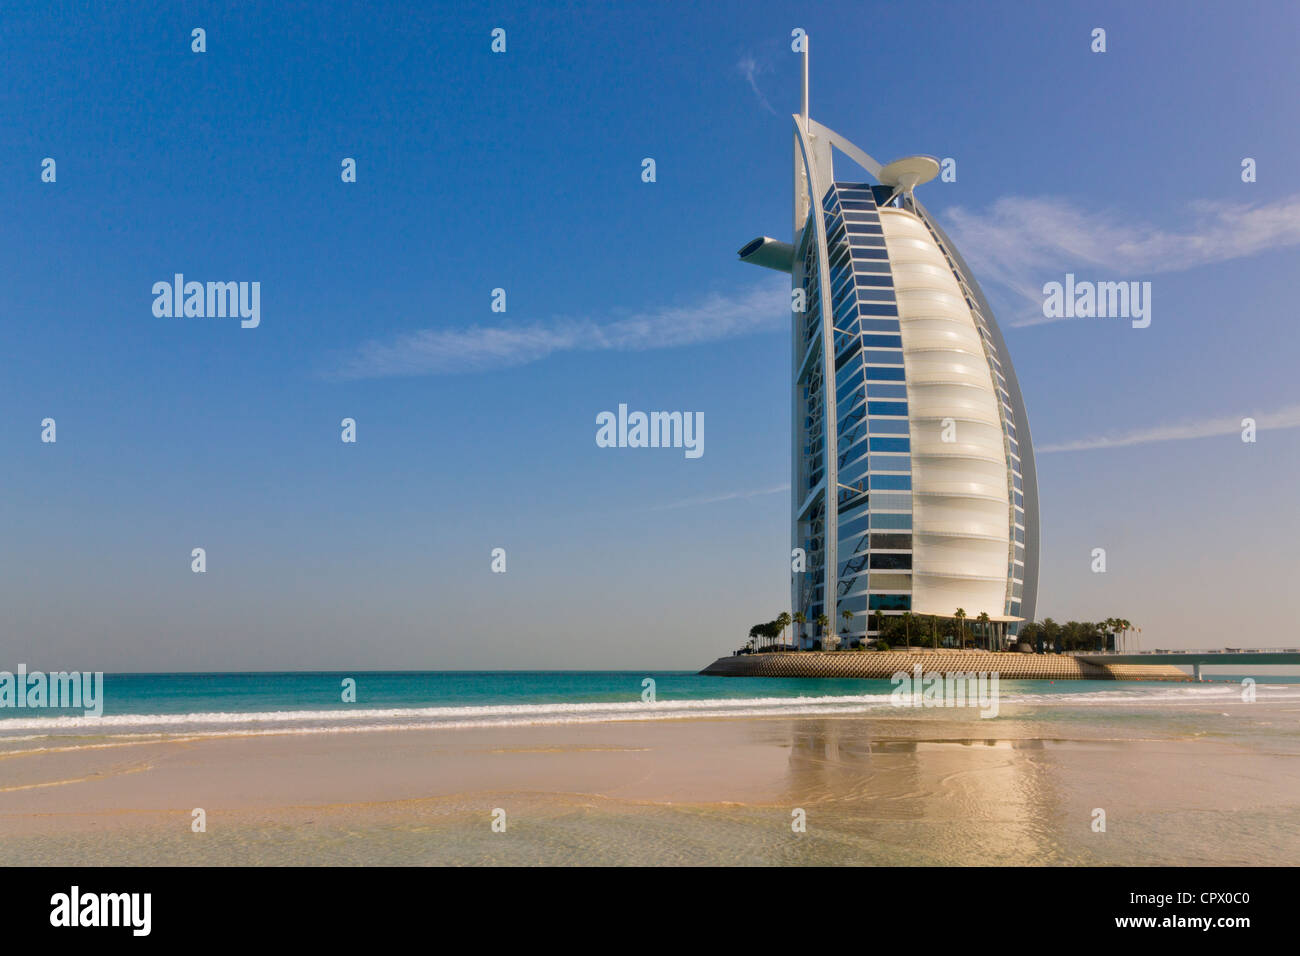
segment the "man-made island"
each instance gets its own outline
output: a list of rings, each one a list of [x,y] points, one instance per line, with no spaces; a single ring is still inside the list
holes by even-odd
[[[912,649],[893,651],[779,651],[736,654],[719,658],[699,673],[706,675],[737,677],[841,678],[889,679],[898,672],[912,673],[917,664],[927,673],[997,673],[1000,680],[1152,680],[1189,681],[1195,679],[1174,665],[1103,663],[1069,655],[956,649]]]

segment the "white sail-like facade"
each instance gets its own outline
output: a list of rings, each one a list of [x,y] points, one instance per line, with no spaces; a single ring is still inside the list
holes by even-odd
[[[1007,587],[1010,481],[996,390],[978,325],[943,254],[920,218],[906,210],[887,208],[879,212],[892,272],[900,324],[908,400],[912,490],[912,612],[949,616],[959,607],[976,616],[981,611],[1002,617]]]
[[[875,634],[884,615],[905,613],[953,618],[959,609],[972,621],[986,614],[1013,635],[1018,621],[1033,617],[1037,586],[1038,504],[1033,457],[1023,400],[1003,340],[987,302],[958,251],[914,195],[914,189],[939,173],[938,161],[913,156],[884,166],[837,133],[808,118],[805,50],[804,112],[795,115],[794,238],[789,244],[762,236],[741,249],[741,260],[790,273],[795,291],[792,319],[792,547],[805,555],[805,568],[792,574],[792,607],[806,616],[805,643],[831,632],[855,641]],[[876,182],[836,179],[834,153],[850,159]]]

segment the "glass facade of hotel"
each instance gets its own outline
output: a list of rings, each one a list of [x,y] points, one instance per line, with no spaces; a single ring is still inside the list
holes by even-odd
[[[793,604],[807,616],[806,644],[822,632],[813,623],[824,613],[843,643],[874,636],[880,616],[907,611],[951,616],[960,603],[972,619],[982,613],[1016,619],[1032,614],[1036,571],[1037,504],[1025,481],[1033,485],[1032,459],[1018,386],[987,302],[951,242],[920,204],[891,188],[863,183],[831,182],[800,231],[791,268],[793,284],[804,292],[803,312],[796,312],[795,435],[793,542],[806,553],[806,570],[793,575]],[[824,288],[814,214],[823,218],[829,286]],[[828,424],[835,430],[833,490],[826,487]],[[944,425],[967,440],[946,445],[938,433]],[[824,336],[823,296],[828,297],[832,336]],[[836,560],[833,579],[825,565],[832,549]],[[828,337],[833,349],[832,363],[821,354]],[[834,580],[834,597],[827,601],[827,580]],[[896,265],[906,277],[896,289]]]

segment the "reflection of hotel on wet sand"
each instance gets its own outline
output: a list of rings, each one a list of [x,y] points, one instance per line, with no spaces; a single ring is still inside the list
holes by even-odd
[[[909,853],[918,853],[924,858],[898,862],[952,862],[953,842],[982,845],[994,839],[1006,842],[1009,856],[1032,863],[1036,854],[1051,852],[1043,840],[1043,816],[1060,817],[1063,800],[1049,762],[1040,759],[1047,747],[1042,739],[881,739],[862,721],[806,717],[789,724],[790,749],[784,799],[807,810],[809,832],[826,823],[837,831],[849,830],[866,839],[888,843],[907,835]],[[922,824],[930,839],[919,840],[913,824]]]

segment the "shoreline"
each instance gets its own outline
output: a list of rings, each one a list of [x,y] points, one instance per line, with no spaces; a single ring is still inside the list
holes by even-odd
[[[972,712],[894,710],[865,714],[716,718],[670,721],[170,739],[118,747],[13,753],[0,759],[0,864],[131,865],[715,864],[1193,864],[1248,865],[1294,859],[1300,824],[1300,706],[1293,700],[1249,704],[1218,699],[1133,724],[1127,710],[1066,704],[1051,711],[1005,705],[998,720],[982,720]],[[1090,830],[1091,812],[1105,806],[1113,836]],[[793,810],[807,811],[807,833],[791,832]],[[509,820],[504,834],[490,826],[497,809]],[[193,812],[205,811],[205,832],[192,831]]]

